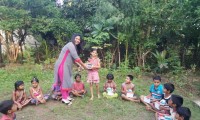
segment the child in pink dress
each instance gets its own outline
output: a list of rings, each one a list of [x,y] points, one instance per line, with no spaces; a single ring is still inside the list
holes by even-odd
[[[14,102],[15,103],[16,103],[19,109],[20,109],[29,103],[31,100],[29,97],[28,99],[24,88],[24,82],[22,81],[16,81],[14,85],[15,86],[15,90],[14,90],[12,95],[12,99]]]
[[[82,97],[83,98],[86,92],[84,83],[82,82],[81,81],[81,75],[80,74],[76,74],[75,77],[75,82],[73,83],[72,92],[73,96],[80,97]]]
[[[93,100],[93,95],[94,97],[93,92],[93,84],[97,85],[96,86],[96,89],[98,97],[99,98],[100,98],[99,85],[99,79],[100,81],[99,77],[98,70],[101,66],[100,65],[100,59],[98,58],[97,49],[94,49],[90,52],[91,56],[88,60],[88,63],[86,63],[88,68],[88,72],[87,81],[90,85],[90,88],[91,96],[90,100]]]
[[[0,103],[0,113],[2,113],[3,114],[1,118],[0,119],[1,120],[16,120],[16,115],[17,114],[13,113],[17,111],[17,104],[16,104],[11,100],[6,100]]]
[[[34,77],[31,81],[32,85],[32,87],[30,87],[30,94],[32,98],[31,102],[32,104],[36,104],[36,105],[40,103],[46,103],[46,99],[47,100],[49,96],[47,95],[43,95],[42,89],[39,85],[39,80],[38,79]]]

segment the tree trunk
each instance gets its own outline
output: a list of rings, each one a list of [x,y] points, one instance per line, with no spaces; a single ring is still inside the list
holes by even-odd
[[[118,59],[119,63],[119,67],[121,63],[120,51],[119,44],[119,40],[118,42],[118,46],[117,44],[118,50],[118,55],[119,59],[118,57],[119,61]]]
[[[8,56],[6,56],[9,61],[10,61],[9,58],[9,31],[5,31],[5,35],[6,49],[6,55]]]
[[[3,62],[2,51],[2,46],[1,48],[2,44],[0,39],[0,64],[4,63]]]
[[[125,60],[125,66],[127,66],[128,56],[128,39],[126,42],[126,46],[124,47],[126,47]]]
[[[21,62],[23,65],[24,54],[23,56],[23,51],[22,44],[20,45],[21,55]]]
[[[185,58],[186,50],[183,46],[180,50],[180,56],[181,66],[187,67],[185,65]]]
[[[142,59],[142,65],[144,69],[145,66],[146,58],[147,54],[151,51],[150,50],[146,51],[144,54],[143,52]]]
[[[138,62],[137,62],[139,67],[142,66],[142,54],[141,47],[142,46],[138,45],[138,48],[137,55],[138,53],[137,58]]]

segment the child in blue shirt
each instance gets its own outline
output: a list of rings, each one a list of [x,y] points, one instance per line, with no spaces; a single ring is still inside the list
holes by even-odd
[[[150,94],[146,96],[142,95],[140,97],[141,102],[143,102],[146,106],[146,108],[149,108],[149,104],[160,100],[162,99],[163,89],[163,85],[161,83],[161,78],[160,76],[156,76],[153,78],[153,82],[154,82],[150,87]]]
[[[156,112],[167,113],[165,114],[169,113],[170,108],[169,110],[168,100],[169,101],[171,97],[171,93],[173,92],[175,88],[173,84],[171,83],[165,83],[164,86],[164,90],[163,88],[164,94],[162,94],[162,99],[159,101],[154,102],[151,104],[150,105],[147,109],[148,110],[152,110],[150,111]]]

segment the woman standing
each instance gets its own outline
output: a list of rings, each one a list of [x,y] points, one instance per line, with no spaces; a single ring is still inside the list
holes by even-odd
[[[84,63],[81,60],[78,55],[80,52],[82,48],[83,41],[81,40],[81,36],[78,34],[74,34],[71,39],[71,42],[67,43],[62,49],[58,58],[55,64],[54,71],[54,86],[59,85],[60,85],[62,97],[62,102],[67,104],[71,104],[71,102],[72,98],[70,98],[69,93],[72,88],[73,80],[72,67],[74,62],[79,64],[80,65],[84,68],[86,69],[86,67]]]

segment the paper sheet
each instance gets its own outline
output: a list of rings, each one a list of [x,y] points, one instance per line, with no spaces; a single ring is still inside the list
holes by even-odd
[[[150,103],[150,98],[144,97],[144,102],[149,103]]]

